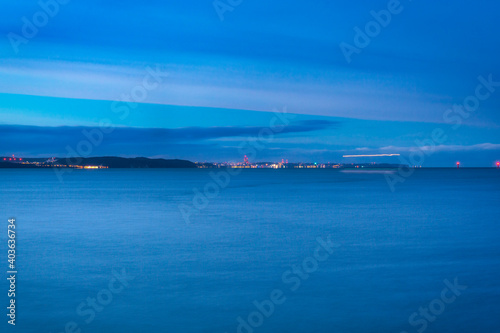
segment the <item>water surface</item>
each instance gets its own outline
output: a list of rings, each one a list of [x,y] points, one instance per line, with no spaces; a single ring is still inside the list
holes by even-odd
[[[419,169],[392,193],[382,173],[344,173],[337,170],[246,170],[231,178],[227,187],[218,189],[203,207],[194,208],[188,225],[183,218],[178,205],[193,206],[194,188],[202,191],[212,180],[209,169],[109,170],[78,170],[64,175],[61,183],[52,170],[0,170],[0,210],[5,231],[8,217],[16,217],[18,227],[18,316],[15,330],[19,332],[64,332],[67,322],[75,322],[82,332],[238,332],[238,316],[246,320],[257,309],[253,301],[267,301],[274,289],[283,291],[285,299],[253,332],[415,332],[425,324],[409,324],[409,317],[440,297],[446,280],[468,286],[432,320],[427,320],[426,332],[498,332],[500,316],[500,255],[498,218],[500,211],[500,171],[493,169]],[[293,290],[294,283],[283,281],[283,274],[314,254],[318,237],[331,239],[339,247]],[[87,323],[88,315],[82,317],[76,310],[79,305],[108,287],[114,273],[123,271],[135,278]],[[2,278],[2,304],[7,304],[7,282]],[[1,248],[6,249],[6,232],[1,232]],[[1,325],[7,328],[5,313]]]

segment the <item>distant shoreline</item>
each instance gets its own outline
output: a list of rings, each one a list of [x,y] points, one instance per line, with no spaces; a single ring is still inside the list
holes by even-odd
[[[0,169],[49,169],[60,168],[83,169],[131,169],[135,168],[144,169],[150,168],[155,169],[228,169],[232,168],[237,169],[327,169],[350,170],[396,170],[401,168],[422,169],[457,169],[456,167],[410,167],[406,165],[381,163],[361,163],[355,164],[351,163],[347,164],[337,163],[311,163],[307,162],[297,163],[278,163],[274,162],[240,163],[222,163],[192,162],[187,160],[175,159],[154,159],[142,157],[132,158],[126,158],[111,156],[99,157],[82,158],[78,157],[68,158],[28,158],[0,157]],[[496,169],[496,166],[488,167],[461,167],[459,169]]]
[[[142,157],[132,158],[126,158],[111,156],[105,157],[97,157],[83,158],[79,157],[67,158],[26,158],[4,157],[0,157],[0,168],[31,169],[61,168],[82,169],[104,169],[111,168],[115,169],[138,168],[197,168],[196,164],[190,161],[175,159],[151,159]]]

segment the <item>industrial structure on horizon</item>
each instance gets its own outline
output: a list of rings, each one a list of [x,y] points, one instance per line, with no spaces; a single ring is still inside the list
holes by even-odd
[[[0,161],[11,163],[19,166],[20,167],[24,166],[29,167],[54,168],[62,168],[85,169],[107,169],[107,166],[99,165],[77,165],[57,163],[59,161],[54,156],[48,159],[42,158],[20,158],[13,155],[10,157],[6,157],[0,158]]]

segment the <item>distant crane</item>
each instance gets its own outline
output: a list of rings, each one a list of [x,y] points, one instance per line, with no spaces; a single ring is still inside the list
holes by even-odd
[[[11,158],[7,159],[10,161],[22,161],[22,158],[16,158],[14,154],[13,154]],[[6,159],[8,158],[3,158],[4,161],[8,160]]]

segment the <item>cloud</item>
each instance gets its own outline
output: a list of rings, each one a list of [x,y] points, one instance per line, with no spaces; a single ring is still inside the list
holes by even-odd
[[[120,152],[127,146],[134,149],[141,155],[141,146],[145,154],[152,154],[156,148],[160,154],[162,148],[175,145],[215,145],[218,139],[229,138],[239,138],[243,140],[248,137],[257,137],[261,131],[267,128],[262,126],[237,126],[215,127],[190,127],[170,129],[160,128],[148,128],[116,127],[110,134],[103,134],[102,130],[97,127],[71,127],[67,126],[55,127],[47,127],[12,125],[0,125],[0,130],[2,134],[2,140],[0,144],[0,152],[4,153],[17,152],[36,152],[43,153],[62,152],[68,145],[74,149],[83,141],[88,141],[94,146],[101,148],[106,148],[109,153],[113,153],[113,148]],[[290,135],[318,131],[338,126],[339,122],[324,120],[305,120],[294,122],[287,126],[279,127],[275,131],[275,135]]]
[[[279,63],[273,64],[223,58],[218,60],[226,66],[197,64],[193,65],[182,63],[147,63],[153,68],[159,66],[161,71],[170,74],[155,88],[148,92],[146,103],[183,106],[219,108],[237,110],[269,111],[269,106],[282,105],[284,101],[293,108],[295,113],[313,115],[362,118],[360,119],[381,119],[441,122],[443,111],[450,106],[444,102],[452,102],[446,95],[424,94],[416,94],[404,87],[390,83],[395,79],[393,74],[379,75],[375,78],[350,74],[342,69],[304,69],[307,73],[296,73],[290,78],[289,68]],[[123,94],[130,94],[131,89],[142,81],[147,73],[147,64],[142,63],[134,65],[114,65],[98,63],[87,63],[78,61],[7,59],[0,64],[0,76],[5,76],[5,80],[0,82],[1,93],[93,100],[120,101]],[[227,63],[231,64],[231,71],[226,68]],[[382,86],[379,81],[386,82]]]
[[[446,152],[464,152],[481,151],[500,150],[500,144],[486,143],[480,143],[482,144],[466,145],[441,145],[433,146],[411,147],[402,147],[390,146],[382,147],[377,150],[384,151],[409,152],[422,150],[423,151]]]

